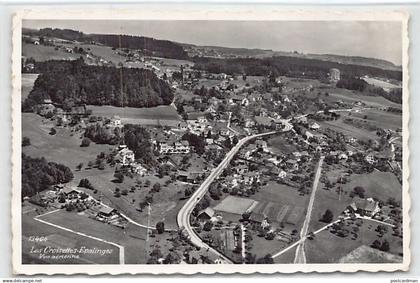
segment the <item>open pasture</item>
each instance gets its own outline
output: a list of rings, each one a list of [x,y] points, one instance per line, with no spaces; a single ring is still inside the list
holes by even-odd
[[[379,238],[378,234],[375,230],[378,225],[378,223],[367,220],[363,220],[361,226],[357,226],[353,221],[347,220],[346,224],[344,225],[345,229],[352,231],[356,230],[357,237],[354,237],[351,233],[346,237],[341,237],[331,233],[328,229],[316,234],[313,240],[307,240],[305,243],[305,248],[307,263],[335,263],[355,249],[363,245],[370,246],[376,239],[389,241],[390,247],[390,253],[397,255],[402,252],[402,244],[400,238],[392,235],[392,229],[388,229],[388,232],[383,237]],[[366,261],[358,263],[369,263],[368,259]]]
[[[256,205],[257,205],[257,202],[251,199],[232,196],[227,196],[226,198],[221,201],[218,205],[214,207],[214,210],[224,212],[235,214],[239,214],[240,215],[250,210]]]
[[[395,130],[402,127],[402,115],[397,113],[388,112],[379,110],[372,109],[368,109],[357,113],[352,112],[351,118],[357,118],[365,120],[369,123],[374,125],[377,127],[385,129],[390,129]]]
[[[82,213],[68,212],[64,210],[60,210],[60,211],[43,216],[39,219],[58,225],[59,225],[77,232],[79,232],[111,242],[121,245],[125,248],[125,263],[129,263],[133,264],[138,263],[145,263],[145,250],[146,245],[145,243],[146,229],[129,223],[125,229],[119,228],[90,218]]]
[[[176,110],[173,106],[169,105],[159,106],[148,108],[121,107],[109,106],[95,106],[91,105],[86,108],[93,110],[92,111],[92,115],[106,117],[111,118],[114,116],[119,116],[123,122],[125,121],[134,123],[137,119],[139,123],[145,120],[151,120],[156,121],[157,124],[160,121],[180,121],[180,118]]]
[[[395,198],[398,202],[402,200],[402,185],[398,181],[396,177],[393,173],[389,172],[381,172],[376,170],[369,174],[357,175],[351,175],[351,181],[344,185],[344,189],[351,190],[356,186],[360,186],[364,188],[366,197],[372,197],[381,200],[385,202],[391,197]]]
[[[81,54],[69,53],[62,50],[55,50],[55,47],[53,46],[36,45],[27,43],[22,43],[22,55],[28,58],[32,58],[36,61],[59,60],[74,60],[79,58]]]
[[[80,259],[72,259],[71,263],[82,264],[119,264],[119,249],[112,245],[66,231],[37,221],[32,218],[37,215],[34,213],[30,213],[22,215],[22,239],[23,261],[25,263],[38,263],[39,261],[38,257],[34,254],[30,252],[32,247],[37,249],[49,246],[55,248],[77,248],[79,249],[84,246],[88,248],[108,249],[112,250],[112,253],[105,256],[103,256],[96,254],[80,254]],[[46,237],[47,241],[45,242],[31,242],[29,236]],[[58,264],[70,264],[69,260],[57,260],[46,261],[47,263]]]
[[[22,148],[22,152],[32,157],[45,157],[48,161],[52,161],[64,164],[73,170],[81,162],[86,164],[90,161],[94,161],[100,152],[107,152],[113,147],[109,145],[103,145],[91,143],[89,147],[80,147],[82,133],[71,133],[68,129],[58,128],[51,121],[47,120],[36,114],[32,113],[22,113],[22,136],[30,138],[31,144]],[[54,135],[49,134],[51,128],[54,127],[58,132]]]

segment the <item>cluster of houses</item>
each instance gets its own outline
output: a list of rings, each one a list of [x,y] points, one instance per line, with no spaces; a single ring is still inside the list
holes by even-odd
[[[53,186],[51,190],[46,191],[41,194],[38,194],[30,198],[24,198],[34,204],[39,205],[45,207],[54,207],[61,208],[65,207],[69,205],[78,205],[83,204],[86,209],[89,209],[89,215],[102,222],[110,223],[119,220],[116,222],[121,222],[121,217],[117,211],[117,210],[103,204],[99,202],[87,194],[73,187],[60,184],[56,184],[58,185]]]

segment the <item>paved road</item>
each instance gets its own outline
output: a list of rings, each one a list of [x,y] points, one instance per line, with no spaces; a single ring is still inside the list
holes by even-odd
[[[225,263],[232,263],[229,259],[202,241],[198,235],[194,231],[190,223],[190,216],[194,208],[208,190],[209,186],[223,171],[229,164],[231,160],[241,147],[249,141],[256,138],[277,133],[279,133],[275,131],[263,133],[245,137],[240,140],[227,154],[223,160],[210,174],[179,211],[177,217],[178,226],[185,229],[189,236],[190,240],[194,245],[213,253],[218,257],[225,261]],[[282,131],[284,132],[289,131],[293,126],[285,121],[285,127]]]
[[[323,161],[325,156],[321,156],[319,161],[317,170],[316,172],[311,194],[306,215],[301,231],[300,235],[300,239],[305,239],[308,233],[309,224],[311,219],[312,211],[315,198],[316,192],[321,174]],[[303,240],[298,245],[295,256],[294,263],[303,264],[307,263],[306,262],[306,257],[304,247],[305,241]]]

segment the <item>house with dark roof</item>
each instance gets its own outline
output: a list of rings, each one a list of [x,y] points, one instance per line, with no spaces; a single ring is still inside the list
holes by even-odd
[[[209,207],[199,212],[197,216],[197,219],[201,221],[205,221],[210,220],[214,215],[215,217],[215,211],[211,208]]]

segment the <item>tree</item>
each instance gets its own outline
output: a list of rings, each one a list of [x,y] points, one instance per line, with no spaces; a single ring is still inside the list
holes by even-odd
[[[161,188],[161,187],[160,183],[156,182],[153,186],[152,190],[155,192],[159,192]]]
[[[79,172],[83,167],[83,163],[79,163],[76,167],[76,168]]]
[[[247,211],[248,212],[244,212],[242,215],[242,220],[246,220],[245,221],[249,220],[249,219],[251,215],[251,213]]]
[[[55,128],[51,128],[50,132],[48,133],[51,135],[55,135],[56,133],[56,132]]]
[[[61,203],[65,203],[66,202],[66,198],[64,194],[62,193],[60,194],[59,194],[58,198],[58,202]]]
[[[104,170],[105,169],[105,165],[103,161],[101,160],[98,165],[98,169],[100,170]]]
[[[271,254],[268,254],[263,257],[258,259],[257,259],[256,263],[259,264],[273,264],[274,262],[274,261]]]
[[[321,221],[327,223],[331,223],[331,222],[333,219],[333,214],[331,210],[327,209],[323,215],[321,219]]]
[[[272,232],[270,232],[266,234],[265,239],[268,240],[273,240],[275,236],[276,235]]]
[[[388,241],[386,240],[385,239],[382,243],[381,247],[380,248],[381,251],[388,252],[390,248],[389,245]]]
[[[127,189],[123,189],[121,192],[121,195],[127,196],[128,194],[128,190]]]
[[[210,231],[213,227],[213,223],[210,221],[208,221],[204,224],[203,229],[205,231]]]
[[[91,141],[90,140],[90,139],[85,137],[82,141],[80,147],[87,147],[89,146]]]
[[[365,190],[364,188],[360,186],[357,186],[353,188],[353,190],[354,194],[358,195],[360,198],[364,198],[365,196]]]
[[[158,233],[159,234],[160,234],[164,233],[165,229],[164,222],[157,222],[156,225],[156,229]]]
[[[93,186],[87,178],[84,178],[80,180],[78,187],[81,187],[86,188],[92,190],[95,188]]]
[[[116,182],[121,183],[124,181],[124,175],[120,172],[116,172],[114,175],[115,179],[116,177]]]
[[[23,137],[22,140],[22,145],[23,147],[31,145],[30,139],[27,137]]]

